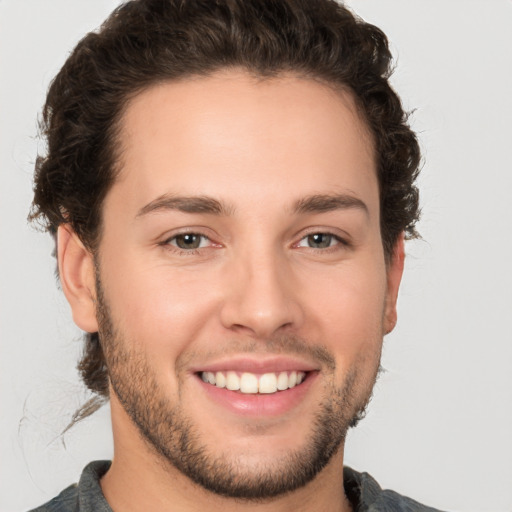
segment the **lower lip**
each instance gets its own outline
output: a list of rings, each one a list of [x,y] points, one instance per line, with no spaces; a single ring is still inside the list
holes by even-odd
[[[199,375],[195,376],[197,381],[209,398],[216,403],[239,416],[258,417],[264,416],[269,417],[282,415],[300,405],[316,379],[318,372],[309,372],[305,380],[300,384],[290,389],[270,394],[245,394],[235,391],[233,391],[203,382]]]

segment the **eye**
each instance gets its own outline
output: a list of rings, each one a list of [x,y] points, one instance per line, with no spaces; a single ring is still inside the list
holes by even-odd
[[[180,249],[185,250],[192,250],[201,248],[205,247],[209,245],[209,238],[204,235],[193,233],[183,233],[175,236],[169,239],[166,243],[174,246]]]
[[[300,247],[307,247],[317,249],[322,249],[331,247],[342,243],[340,239],[336,236],[328,233],[313,233],[301,239],[297,246]]]

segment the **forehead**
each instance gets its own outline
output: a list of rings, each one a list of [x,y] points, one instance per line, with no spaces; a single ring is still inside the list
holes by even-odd
[[[347,91],[339,91],[313,80],[290,75],[284,75],[267,79],[255,78],[244,71],[222,71],[208,77],[191,78],[158,84],[142,92],[129,102],[121,120],[120,141],[120,173],[110,195],[116,195],[116,189],[123,189],[124,201],[135,209],[163,194],[206,195],[228,200],[242,198],[263,201],[295,199],[316,193],[340,193],[353,192],[370,193],[369,201],[379,200],[372,139],[364,122],[359,115],[352,97]]]

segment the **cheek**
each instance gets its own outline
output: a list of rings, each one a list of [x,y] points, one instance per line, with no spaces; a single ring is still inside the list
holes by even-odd
[[[372,267],[360,268],[352,267],[339,272],[332,272],[327,279],[322,280],[323,287],[316,286],[316,293],[310,288],[309,310],[312,317],[311,325],[316,327],[316,331],[311,333],[313,338],[327,345],[334,353],[340,366],[347,367],[352,363],[366,354],[370,355],[379,354],[383,336],[383,315],[385,304],[386,281],[384,272],[374,271]],[[316,285],[320,284],[317,278]]]
[[[127,343],[144,344],[144,350],[150,359],[175,357],[190,345],[193,340],[199,337],[200,331],[207,327],[215,307],[215,299],[205,286],[205,280],[193,275],[190,271],[171,271],[163,266],[159,268],[150,268],[128,274],[130,279],[123,279],[123,269],[119,268],[109,274],[108,300],[111,305],[111,312],[115,322],[125,338]]]

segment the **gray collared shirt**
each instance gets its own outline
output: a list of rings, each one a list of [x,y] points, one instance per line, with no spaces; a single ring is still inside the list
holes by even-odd
[[[425,506],[411,499],[389,490],[382,490],[378,483],[368,473],[359,473],[348,467],[344,467],[344,485],[346,494],[352,505],[354,512],[442,512],[436,509]],[[51,501],[31,511],[32,512],[113,512],[103,495],[100,484],[100,480],[110,467],[110,461],[95,461],[87,465],[83,471],[78,484],[72,484]]]

